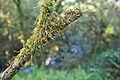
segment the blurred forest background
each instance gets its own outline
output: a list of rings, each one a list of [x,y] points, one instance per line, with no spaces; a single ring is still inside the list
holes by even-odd
[[[83,16],[72,23],[65,30],[60,32],[60,35],[57,36],[46,45],[43,47],[42,51],[38,50],[36,50],[34,55],[32,57],[31,61],[30,61],[14,76],[12,80],[120,80],[120,0],[56,0],[56,2],[55,11],[61,15],[61,16],[64,15],[65,10],[76,8],[80,8],[83,12]],[[12,59],[15,56],[19,53],[19,51],[23,46],[32,34],[35,25],[40,12],[39,13],[40,6],[39,5],[41,4],[40,0],[0,0],[0,72],[4,71],[10,63]],[[43,62],[41,58],[40,52],[44,53],[45,59]]]

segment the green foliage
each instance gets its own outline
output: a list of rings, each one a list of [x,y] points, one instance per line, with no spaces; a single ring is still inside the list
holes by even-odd
[[[107,74],[105,75],[103,74],[102,76],[106,76],[112,78],[112,80],[119,80],[120,73],[119,75],[120,71],[120,63],[119,65],[120,59],[120,49],[116,50],[117,51],[109,49],[108,50],[98,54],[96,58],[88,61],[87,69],[90,71],[99,71],[102,75],[101,71],[103,71],[103,72]]]
[[[83,69],[80,67],[70,70],[71,71],[66,70],[62,70],[48,69],[41,68],[39,69],[35,67],[34,66],[32,72],[28,73],[29,74],[25,73],[24,73],[21,71],[12,78],[12,80],[104,80],[102,79],[107,80],[112,80],[112,78],[105,76],[102,75],[107,75],[105,73],[96,71],[97,72],[87,72]]]
[[[116,50],[109,50],[111,49],[108,50],[103,52],[97,55],[96,59],[92,61],[91,59],[91,61],[95,63],[91,63],[95,65],[93,66],[99,66],[99,68],[104,68],[102,67],[108,66],[106,68],[114,67],[115,68],[119,71],[120,67],[120,63],[119,65],[120,59],[120,49],[119,49],[115,51]]]
[[[47,69],[45,68],[41,68],[39,69],[35,67],[34,66],[32,72],[27,73],[23,73],[22,69],[18,74],[16,74],[12,80],[18,80],[16,79],[25,80],[119,80],[120,78],[118,76],[120,75],[119,72],[120,64],[118,64],[118,63],[120,59],[119,56],[120,58],[120,51],[119,49],[116,51],[112,50],[108,50],[98,54],[95,60],[90,60],[89,63],[91,64],[87,65],[87,69],[88,67],[87,71],[80,67],[75,68],[73,69],[67,70],[61,69],[63,70],[58,70],[51,68]],[[115,62],[111,62],[110,60],[114,61]],[[117,63],[117,67],[116,65]]]

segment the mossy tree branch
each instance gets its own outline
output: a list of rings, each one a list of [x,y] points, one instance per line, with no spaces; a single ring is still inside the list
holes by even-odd
[[[65,28],[68,27],[66,26],[70,24],[81,16],[83,15],[81,11],[79,10],[81,9],[76,8],[74,9],[73,9],[69,11],[66,12],[64,17],[60,17],[58,14],[54,19],[54,17],[53,15],[52,21],[49,22],[48,20],[48,22],[42,29],[41,33],[42,32],[41,36],[42,34],[40,46],[37,47],[41,50],[42,46],[49,42],[50,40],[55,39],[53,38],[57,36],[62,33],[59,32],[61,31]],[[45,58],[45,54],[41,52],[40,53],[40,57],[41,55],[40,59],[41,63],[42,61],[44,65]]]
[[[43,0],[43,2],[41,14],[38,23],[37,21],[37,26],[35,27],[33,35],[29,38],[31,39],[28,39],[26,44],[25,45],[20,51],[20,53],[16,56],[14,60],[10,65],[0,76],[0,80],[10,80],[19,70],[25,63],[27,61],[30,59],[32,52],[33,54],[34,49],[39,42],[40,44],[41,32],[41,26],[42,26],[46,23],[46,19],[47,19],[49,14],[51,14],[50,10],[51,12],[51,9],[52,5],[53,7],[52,3],[53,5],[53,0]]]
[[[55,33],[57,33],[61,30],[62,30],[68,25],[72,22],[74,21],[82,15],[81,11],[78,9],[71,10],[69,13],[65,13],[67,14],[63,17],[62,17],[55,21],[51,24],[49,23],[54,19],[51,19],[51,15],[53,14],[53,0],[43,0],[43,3],[41,13],[35,28],[34,31],[33,35],[27,40],[27,42],[22,49],[21,49],[19,54],[15,57],[13,63],[12,61],[10,65],[2,74],[1,72],[0,79],[1,80],[7,80],[11,79],[28,60],[30,60],[31,57],[33,53],[35,48],[37,48],[38,45],[42,45],[45,44],[57,34]]]

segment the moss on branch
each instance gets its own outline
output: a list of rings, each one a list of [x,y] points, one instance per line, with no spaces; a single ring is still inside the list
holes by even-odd
[[[71,10],[68,14],[67,12],[65,16],[58,19],[57,20],[53,19],[53,12],[54,14],[53,7],[53,2],[54,4],[53,0],[43,0],[42,8],[41,13],[35,28],[34,31],[33,35],[28,39],[26,44],[24,46],[20,51],[20,52],[15,58],[13,62],[12,61],[10,65],[2,74],[1,72],[0,79],[1,80],[10,80],[19,70],[25,63],[26,62],[29,60],[30,60],[31,56],[32,56],[33,52],[38,45],[43,45],[45,44],[57,34],[59,34],[59,31],[63,30],[64,28],[72,22],[74,21],[82,15],[81,11],[78,9]],[[56,21],[53,21],[54,20]]]
[[[39,45],[37,44],[41,42],[39,41],[41,37],[41,29],[43,25],[45,25],[47,19],[50,15],[52,11],[53,1],[54,0],[43,0],[43,2],[41,14],[39,19],[37,23],[37,26],[35,27],[33,35],[29,38],[31,39],[28,39],[26,44],[25,45],[20,51],[20,53],[16,56],[14,60],[6,70],[2,73],[1,72],[0,79],[1,80],[10,80],[19,70],[25,63],[27,61],[30,59],[31,55],[33,52],[36,46],[37,45]]]

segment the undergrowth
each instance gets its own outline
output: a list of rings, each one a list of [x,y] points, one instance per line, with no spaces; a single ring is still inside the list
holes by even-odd
[[[21,69],[12,79],[13,80],[120,80],[119,73],[119,64],[116,63],[119,62],[119,58],[120,54],[119,56],[120,51],[119,53],[120,50],[115,50],[117,51],[112,50],[109,50],[105,51],[99,54],[94,61],[88,60],[91,62],[89,62],[90,64],[86,66],[94,66],[87,69],[79,67],[81,66],[71,69],[63,69],[59,70],[57,69],[44,67],[38,68],[34,66],[33,67],[29,67]]]
[[[48,69],[40,68],[40,69],[33,67],[31,72],[30,73],[26,73],[22,71],[21,71],[12,78],[12,80],[112,80],[112,76],[111,78],[110,74],[104,74],[106,73],[102,74],[104,73],[99,71],[99,69],[97,72],[97,70],[94,72],[88,72],[83,69],[80,67],[73,69],[69,71],[70,70],[62,70]],[[105,75],[107,76],[104,76]]]

